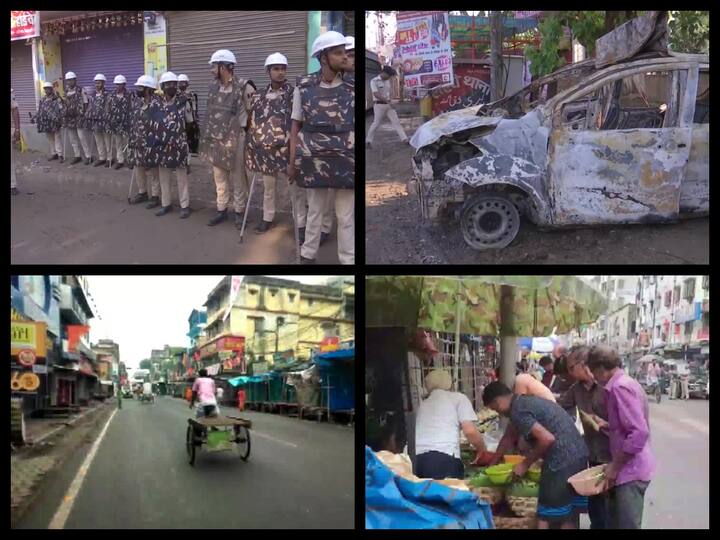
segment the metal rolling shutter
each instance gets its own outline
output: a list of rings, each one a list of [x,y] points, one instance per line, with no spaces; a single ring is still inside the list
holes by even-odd
[[[30,43],[26,44],[26,40],[18,40],[11,43],[11,83],[19,109],[21,124],[29,124],[30,120],[28,112],[35,113],[36,109],[34,82],[34,77],[32,63],[32,47]]]
[[[77,83],[79,87],[94,86],[93,78],[98,73],[104,74],[107,79],[105,88],[111,92],[114,88],[113,80],[116,75],[121,74],[125,76],[128,82],[127,88],[132,90],[132,86],[139,76],[144,73],[144,50],[143,25],[139,24],[125,27],[104,29],[95,31],[66,35],[61,38],[61,47],[63,74],[72,70],[77,76]]]
[[[203,125],[209,83],[211,79],[209,60],[215,50],[223,48],[229,49],[235,54],[237,61],[235,72],[237,76],[252,80],[258,89],[267,85],[269,80],[264,68],[264,62],[267,56],[275,52],[280,52],[288,58],[288,80],[294,84],[296,77],[306,73],[307,12],[300,11],[166,11],[169,69],[177,74],[184,73],[190,78],[190,89],[198,94],[200,120]],[[281,36],[269,36],[282,32],[292,32]],[[236,42],[240,38],[252,38]]]

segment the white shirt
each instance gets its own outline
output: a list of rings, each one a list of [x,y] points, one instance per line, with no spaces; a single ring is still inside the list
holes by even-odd
[[[146,395],[148,395],[152,394],[152,384],[150,383],[144,383],[143,386],[143,393]]]
[[[469,399],[462,393],[435,389],[428,398],[422,401],[418,410],[416,422],[416,454],[432,451],[437,451],[460,458],[460,436],[461,422],[468,421],[477,421],[477,416]]]
[[[218,400],[222,400],[224,392],[222,388],[220,387],[219,386],[216,390],[216,395]]]
[[[378,102],[373,93],[378,93],[383,98],[382,101],[390,101],[390,95],[391,85],[388,81],[383,80],[379,75],[370,80],[371,91],[373,94],[373,101]]]

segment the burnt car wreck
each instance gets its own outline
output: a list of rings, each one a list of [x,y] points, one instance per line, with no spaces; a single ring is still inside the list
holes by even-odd
[[[412,137],[414,182],[424,220],[459,219],[464,240],[474,249],[502,248],[510,244],[519,231],[521,216],[542,228],[594,225],[669,222],[686,215],[706,215],[709,210],[709,56],[667,52],[666,12],[648,12],[645,16],[633,19],[597,40],[597,57],[567,66],[537,80],[515,94],[492,103],[443,114],[422,125]]]

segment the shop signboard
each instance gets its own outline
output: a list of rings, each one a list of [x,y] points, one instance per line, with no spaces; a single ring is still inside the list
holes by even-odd
[[[36,357],[33,350],[29,349],[25,349],[18,352],[18,361],[22,366],[27,367],[32,367],[36,361]]]
[[[40,35],[40,28],[39,11],[10,11],[11,17],[11,41],[22,39],[27,39],[37,37]]]
[[[46,336],[47,324],[43,322],[28,322],[11,320],[11,355],[16,356],[22,351],[32,351],[36,357],[45,358],[47,353],[46,346]]]
[[[490,70],[488,66],[483,65],[461,64],[454,67],[454,84],[433,91],[433,115],[436,116],[445,112],[458,110],[490,102]]]
[[[453,83],[453,69],[448,12],[444,11],[399,11],[397,17],[397,28],[395,45],[402,62],[404,85],[408,89],[449,85]]]

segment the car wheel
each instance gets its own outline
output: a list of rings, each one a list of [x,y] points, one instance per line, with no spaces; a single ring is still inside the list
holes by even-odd
[[[476,250],[497,249],[506,247],[513,241],[519,231],[520,223],[520,215],[516,207],[510,199],[503,194],[495,192],[483,192],[474,196],[465,203],[461,216],[461,229],[464,240],[471,247]]]

